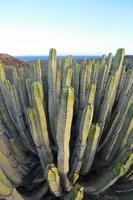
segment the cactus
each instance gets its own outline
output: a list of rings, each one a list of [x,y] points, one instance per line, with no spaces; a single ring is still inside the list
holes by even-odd
[[[57,123],[56,124],[57,110],[57,106],[56,89],[56,78],[57,68],[56,64],[57,66],[56,55],[56,51],[55,49],[51,49],[49,55],[48,77],[48,103],[49,117],[51,130],[54,141],[56,141],[56,125]]]
[[[48,164],[45,170],[45,174],[47,181],[49,184],[50,189],[52,193],[55,193],[53,194],[57,197],[60,197],[62,194],[61,182],[60,179],[57,168],[53,165],[55,164],[50,164],[49,166]]]
[[[87,105],[84,109],[82,114],[80,123],[79,127],[79,131],[76,143],[72,156],[72,171],[71,173],[75,172],[75,171],[79,173],[80,169],[82,165],[84,153],[86,148],[86,145],[87,141],[90,128],[92,120],[93,112],[93,106],[91,104],[87,104]]]
[[[107,58],[104,54],[101,59],[94,59],[90,60],[86,59],[80,61],[76,60],[70,55],[62,59],[58,59],[55,49],[51,49],[49,55],[49,59],[47,63],[47,67],[42,70],[42,65],[40,60],[21,66],[12,67],[12,77],[7,76],[6,66],[0,62],[0,197],[6,200],[30,200],[53,199],[57,198],[63,200],[102,199],[108,196],[112,199],[115,197],[119,199],[123,197],[126,199],[133,197],[133,98],[133,68],[123,62],[124,56],[124,49],[119,49],[113,59],[111,52]]]
[[[83,175],[87,174],[90,169],[95,156],[98,144],[100,132],[100,128],[97,123],[95,126],[93,123],[90,129],[87,141],[87,143],[84,155],[84,160],[82,165],[81,174]]]
[[[58,155],[58,170],[62,180],[62,184],[63,184],[66,191],[69,190],[70,190],[70,184],[67,175],[69,171],[69,148],[70,138],[71,128],[73,113],[74,96],[74,92],[72,88],[68,86],[65,86],[62,91],[61,98],[61,100],[59,112],[57,123],[57,137]]]
[[[24,200],[22,196],[21,198],[21,196],[13,186],[9,179],[6,177],[2,170],[0,170],[0,195],[6,198],[7,200],[11,198],[15,200]]]
[[[84,196],[83,191],[83,187],[77,184],[76,184],[71,191],[71,192],[67,194],[64,198],[64,200],[82,200]]]

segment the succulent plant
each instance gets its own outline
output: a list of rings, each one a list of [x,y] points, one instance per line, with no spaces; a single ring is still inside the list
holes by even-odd
[[[1,198],[8,200],[34,200],[49,199],[80,200],[85,199],[89,200],[98,198],[107,199],[121,199],[124,197],[126,199],[133,198],[133,67],[123,65],[124,55],[124,49],[119,49],[113,58],[111,52],[108,57],[104,56],[100,59],[80,60],[76,60],[70,55],[62,59],[57,58],[55,49],[50,49],[48,65],[44,67],[47,69],[42,71],[42,66],[40,60],[21,66],[12,67],[12,76],[8,77],[6,73],[6,66],[0,62],[0,194]]]

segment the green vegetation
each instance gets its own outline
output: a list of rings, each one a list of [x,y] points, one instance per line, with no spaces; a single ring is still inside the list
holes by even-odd
[[[124,49],[118,49],[115,58],[113,58],[111,52],[108,57],[104,56],[98,60],[74,60],[71,55],[58,61],[55,48],[50,50],[48,65],[45,70],[42,70],[42,66],[39,60],[24,66],[17,66],[12,69],[12,76],[9,78],[6,73],[6,66],[0,63],[0,196],[8,200],[25,200],[25,198],[38,200],[43,199],[81,200],[86,198],[87,194],[87,200],[103,196],[109,197],[116,196],[121,199],[121,195],[125,194],[125,199],[133,195],[133,68],[127,65],[123,65],[124,53]]]

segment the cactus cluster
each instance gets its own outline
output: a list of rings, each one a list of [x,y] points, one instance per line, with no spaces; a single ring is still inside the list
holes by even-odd
[[[72,56],[68,56],[62,59],[57,59],[56,53],[56,49],[51,49],[49,55],[49,59],[44,74],[39,60],[25,65],[13,67],[12,72],[12,76],[8,79],[5,65],[0,63],[0,196],[6,200],[45,199],[80,200],[85,199],[90,200],[101,195],[113,196],[127,195],[127,199],[133,196],[133,68],[123,64],[125,50],[119,48],[114,58],[110,52],[108,57],[104,56],[100,59],[80,60],[75,60]]]

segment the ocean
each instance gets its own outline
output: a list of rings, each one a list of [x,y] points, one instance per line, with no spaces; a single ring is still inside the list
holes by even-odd
[[[31,61],[39,59],[42,60],[48,60],[48,57],[50,56],[15,56],[16,58],[22,60],[27,61]],[[77,60],[83,59],[87,58],[86,59],[98,58],[97,59],[101,57],[102,56],[94,56],[84,55],[78,56],[80,55],[76,56],[76,55],[72,57]],[[58,56],[56,57],[60,59],[66,57],[64,56]]]

